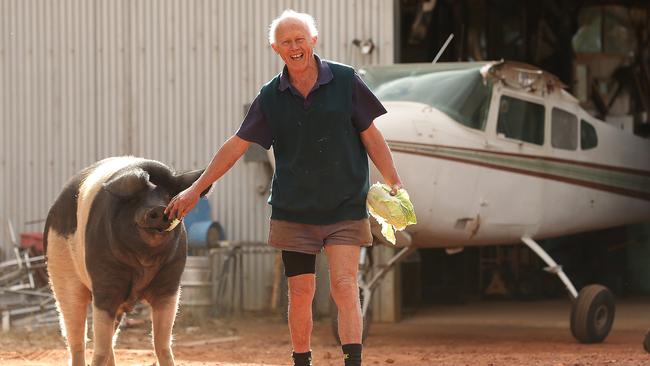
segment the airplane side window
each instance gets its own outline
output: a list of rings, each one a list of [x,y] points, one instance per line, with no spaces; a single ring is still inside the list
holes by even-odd
[[[551,122],[551,141],[552,147],[567,150],[577,150],[578,130],[578,124],[577,117],[573,114],[557,108],[553,108]]]
[[[545,109],[543,105],[522,100],[504,95],[501,97],[497,125],[497,133],[505,136],[505,137],[539,145],[543,145],[544,141],[544,119]]]
[[[581,120],[581,129],[580,133],[581,147],[584,151],[585,150],[591,149],[596,147],[598,143],[598,139],[597,134],[595,128],[591,124],[584,120]]]

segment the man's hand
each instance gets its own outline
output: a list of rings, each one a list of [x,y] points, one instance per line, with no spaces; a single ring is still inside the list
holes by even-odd
[[[392,185],[391,184],[391,188],[390,195],[393,196],[397,195],[398,191],[403,188],[402,184],[400,183],[396,183]]]
[[[172,199],[165,210],[165,215],[170,219],[181,219],[185,216],[195,207],[198,202],[200,198],[200,192],[197,192],[194,188],[194,186],[191,186],[181,192]]]

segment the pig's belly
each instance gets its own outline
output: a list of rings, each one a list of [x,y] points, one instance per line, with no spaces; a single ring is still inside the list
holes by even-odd
[[[48,233],[48,247],[47,251],[48,259],[48,267],[50,270],[50,275],[54,280],[69,281],[76,279],[81,282],[84,286],[90,290],[92,289],[90,278],[85,263],[85,247],[80,242],[76,233],[67,237],[62,236],[54,230],[50,229]]]

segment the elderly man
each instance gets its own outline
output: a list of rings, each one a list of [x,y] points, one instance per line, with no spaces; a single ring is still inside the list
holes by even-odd
[[[171,201],[166,211],[170,217],[184,217],[198,201],[200,193],[229,170],[253,142],[267,149],[274,147],[276,166],[269,203],[272,207],[268,244],[281,250],[289,291],[289,324],[295,365],[311,365],[310,339],[312,328],[311,306],[315,290],[315,255],[324,250],[328,258],[332,296],[339,310],[339,332],[346,365],[361,365],[361,346],[362,321],[357,283],[357,270],[361,246],[371,246],[372,240],[366,208],[368,185],[368,155],[380,171],[386,183],[393,188],[393,194],[402,186],[383,136],[373,124],[373,119],[387,112],[351,67],[321,59],[313,53],[318,39],[314,20],[310,15],[287,10],[270,24],[269,43],[285,64],[283,71],[262,87],[237,133],[226,141],[216,154],[201,177],[189,188],[182,192]]]

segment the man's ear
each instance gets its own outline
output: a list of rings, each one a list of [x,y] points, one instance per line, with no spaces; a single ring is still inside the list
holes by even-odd
[[[177,194],[189,187],[200,177],[204,170],[196,170],[184,173],[174,176],[174,179],[177,191],[176,194]],[[211,189],[212,185],[211,185],[202,192],[201,191],[201,196],[205,196]]]
[[[121,198],[128,198],[152,185],[149,180],[149,174],[145,171],[141,169],[132,169],[124,172],[121,172],[114,176],[103,184],[103,188],[112,194]]]

